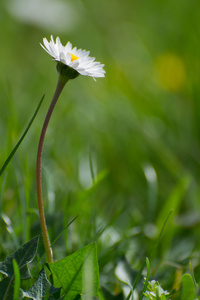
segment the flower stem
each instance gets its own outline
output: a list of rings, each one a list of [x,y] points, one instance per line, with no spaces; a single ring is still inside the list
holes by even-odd
[[[47,228],[44,210],[44,207],[42,195],[41,173],[41,167],[42,153],[44,141],[45,136],[48,125],[53,111],[59,97],[65,85],[68,80],[62,76],[59,76],[58,83],[51,103],[46,116],[41,133],[38,148],[37,156],[36,173],[37,199],[38,197],[38,206],[40,218],[41,228],[43,239],[46,254],[48,262],[51,263],[53,262],[53,255],[50,244]]]

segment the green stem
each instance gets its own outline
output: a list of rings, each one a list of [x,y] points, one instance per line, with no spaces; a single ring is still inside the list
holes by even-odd
[[[42,153],[44,141],[45,136],[48,125],[53,111],[59,97],[65,85],[68,80],[63,77],[64,76],[59,76],[58,83],[51,103],[46,116],[41,133],[38,148],[37,156],[36,175],[37,194],[38,202],[38,206],[40,218],[41,228],[43,239],[46,254],[48,262],[51,263],[53,262],[53,255],[50,244],[47,228],[44,210],[44,207],[42,195],[41,173],[41,167]]]

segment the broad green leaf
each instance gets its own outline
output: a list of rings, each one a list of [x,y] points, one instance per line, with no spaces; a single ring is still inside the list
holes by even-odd
[[[25,137],[31,126],[36,116],[43,101],[45,95],[43,95],[33,115],[26,128],[21,137],[15,146],[6,160],[0,170],[0,178],[1,176],[9,163],[12,158],[20,145]]]
[[[99,273],[97,257],[96,248],[96,244],[92,243],[84,247],[71,255],[67,256],[66,258],[62,259],[55,263],[49,264],[49,267],[52,273],[54,282],[54,286],[58,287],[62,287],[62,295],[65,295],[63,299],[68,300],[68,299],[72,300],[79,299],[78,297],[84,294],[91,296],[97,296],[99,285]]]
[[[190,274],[184,274],[182,277],[182,289],[181,300],[193,300],[197,299],[196,289],[194,283],[194,282]]]
[[[14,275],[13,263],[13,259],[15,259],[18,265],[20,271],[20,275],[22,279],[28,278],[30,277],[30,273],[27,265],[33,260],[36,254],[39,239],[39,235],[28,242],[18,249],[13,253],[6,258],[5,261],[0,263],[0,272],[4,274],[9,277],[13,277]]]
[[[7,277],[3,279],[0,283],[0,299],[3,300],[9,300],[14,299],[14,293],[13,282],[12,278]],[[20,289],[19,294],[19,298],[17,299],[21,299],[22,295],[22,291]]]
[[[47,299],[49,299],[48,295],[49,296],[59,291],[60,289],[61,288],[56,288],[52,286],[50,282],[48,281],[44,268],[43,268],[39,274],[38,280],[37,280],[31,288],[27,291],[23,291],[23,296],[34,300],[41,300],[47,297]]]
[[[7,299],[13,299],[13,295],[14,291],[12,283],[13,283],[11,279],[9,278],[4,278],[0,283],[0,299],[6,300]]]

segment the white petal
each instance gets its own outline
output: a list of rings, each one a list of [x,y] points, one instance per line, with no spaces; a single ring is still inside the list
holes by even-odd
[[[67,52],[65,56],[67,66],[68,65],[71,63],[71,56],[69,52]]]
[[[66,57],[64,53],[62,51],[59,55],[59,61],[65,64],[66,64]]]
[[[66,52],[71,52],[72,48],[72,44],[69,42],[68,42],[65,47],[64,47]]]
[[[71,67],[75,69],[79,66],[79,62],[76,60],[75,60],[70,64],[70,68]]]

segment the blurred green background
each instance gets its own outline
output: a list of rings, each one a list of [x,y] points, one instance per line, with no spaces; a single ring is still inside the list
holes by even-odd
[[[66,85],[54,112],[47,132],[43,155],[43,191],[51,241],[77,214],[82,213],[55,244],[54,251],[57,259],[93,241],[98,240],[100,272],[104,283],[115,282],[114,273],[120,261],[131,267],[132,271],[138,269],[150,252],[171,210],[173,210],[158,246],[151,257],[152,271],[154,276],[166,278],[167,284],[173,285],[175,268],[184,269],[190,259],[194,267],[199,265],[200,199],[199,177],[200,173],[200,82],[200,1],[172,0],[157,1],[119,0],[52,1],[42,0],[1,0],[0,5],[0,154],[0,165],[2,165],[23,132],[44,93],[45,100],[28,134],[0,180],[0,210],[2,217],[0,224],[1,243],[0,260],[19,245],[40,233],[35,184],[35,168],[37,148],[41,128],[57,82],[55,64],[39,45],[44,37],[50,40],[50,35],[59,36],[64,45],[68,41],[79,48],[90,50],[92,56],[105,65],[106,77],[95,82],[92,78],[80,76]]]

